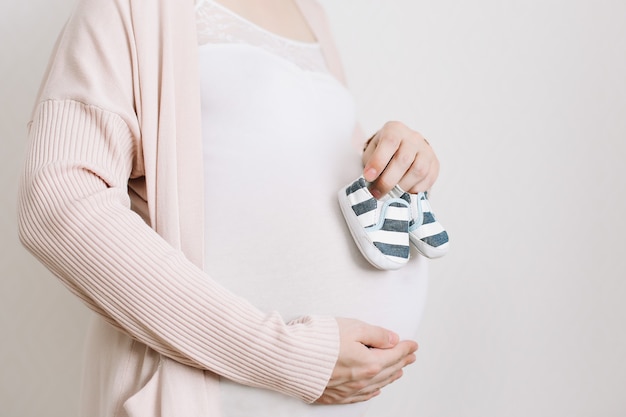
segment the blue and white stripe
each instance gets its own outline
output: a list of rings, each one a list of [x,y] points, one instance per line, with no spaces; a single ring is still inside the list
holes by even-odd
[[[437,258],[447,254],[449,247],[449,239],[448,234],[444,227],[436,218],[433,212],[426,193],[422,192],[415,194],[411,194],[404,191],[397,186],[389,193],[410,203],[411,211],[411,218],[409,226],[409,231],[410,241],[421,254],[429,258]]]
[[[354,239],[365,258],[376,267],[382,269],[396,269],[406,264],[410,256],[409,239],[409,223],[411,219],[410,204],[403,199],[389,196],[382,200],[375,199],[369,191],[367,182],[361,177],[338,192],[341,209]]]

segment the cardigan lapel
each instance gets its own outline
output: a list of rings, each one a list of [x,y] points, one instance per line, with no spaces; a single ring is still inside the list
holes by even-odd
[[[199,84],[195,14],[192,0],[183,4],[176,0],[133,0],[132,15],[137,17],[133,24],[135,31],[137,51],[136,80],[137,113],[140,120],[148,206],[152,227],[173,247],[182,251],[188,259],[203,269],[204,243],[203,172]],[[160,417],[219,416],[219,377],[213,373],[186,366],[162,356],[158,374],[153,377],[153,383],[140,402],[138,417],[154,407]]]
[[[193,1],[187,0],[185,7],[177,0],[134,0],[132,4],[132,15],[137,17],[133,23],[137,48],[137,76],[136,83],[137,111],[141,126],[147,197],[152,227],[172,246],[183,251],[188,259],[202,268],[204,255],[203,228],[204,211],[203,204],[203,180],[199,82],[197,59],[197,42]]]

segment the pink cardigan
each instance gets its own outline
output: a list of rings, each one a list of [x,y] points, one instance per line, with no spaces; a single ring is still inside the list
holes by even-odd
[[[287,324],[276,314],[265,314],[215,283],[203,270],[203,205],[197,49],[193,0],[81,0],[59,38],[29,126],[30,143],[20,193],[19,222],[21,241],[77,296],[128,339],[123,350],[101,346],[103,356],[115,354],[124,367],[99,370],[100,393],[86,393],[112,410],[100,415],[165,416],[218,416],[215,392],[218,374],[248,385],[270,388],[312,402],[322,394],[337,359],[339,343],[336,321],[331,317],[305,317]],[[299,0],[300,7],[321,42],[331,71],[341,78],[341,70],[322,11],[313,0]]]

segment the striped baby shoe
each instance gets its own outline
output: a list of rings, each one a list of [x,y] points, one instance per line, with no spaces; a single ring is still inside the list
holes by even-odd
[[[406,264],[410,256],[409,239],[409,223],[411,219],[411,209],[409,200],[388,195],[379,201],[373,197],[368,188],[368,184],[362,176],[358,179],[339,190],[338,197],[341,210],[349,228],[353,238],[364,257],[374,266],[380,269],[387,270],[398,269]]]
[[[409,225],[409,235],[410,241],[421,254],[431,259],[438,258],[446,254],[449,248],[449,238],[447,232],[441,224],[435,217],[426,193],[411,194],[402,190],[398,185],[388,193],[393,197],[402,199],[406,201],[410,204],[411,212],[411,219]]]

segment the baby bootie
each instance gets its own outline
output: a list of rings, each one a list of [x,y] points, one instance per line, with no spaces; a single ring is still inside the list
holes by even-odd
[[[409,242],[410,240],[411,202],[410,198],[402,198],[393,196],[389,194],[379,200],[373,197],[368,188],[368,184],[362,176],[358,179],[339,190],[338,197],[341,210],[354,240],[363,255],[374,267],[385,270],[392,270],[400,268],[408,262],[410,254]]]
[[[393,197],[402,199],[410,204],[411,214],[411,219],[409,223],[409,235],[410,241],[421,254],[431,259],[438,258],[446,254],[449,249],[449,238],[445,229],[437,219],[432,211],[431,206],[426,193],[422,192],[415,194],[411,194],[402,190],[398,185],[388,193]]]

